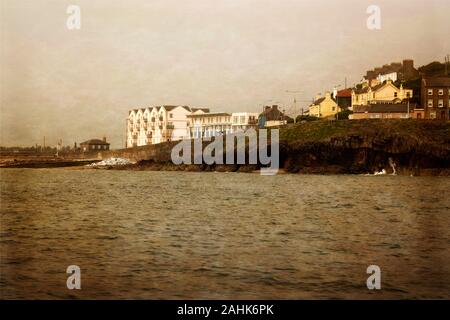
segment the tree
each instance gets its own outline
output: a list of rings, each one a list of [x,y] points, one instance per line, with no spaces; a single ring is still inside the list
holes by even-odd
[[[342,120],[348,119],[350,114],[354,114],[353,113],[351,110],[346,109],[346,110],[341,111],[337,113],[337,119]]]

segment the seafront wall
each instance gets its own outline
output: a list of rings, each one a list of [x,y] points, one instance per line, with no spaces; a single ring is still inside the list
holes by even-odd
[[[102,159],[112,158],[110,157],[124,158],[129,160],[133,162],[138,162],[144,160],[152,160],[156,162],[166,162],[171,161],[171,149],[179,142],[167,142],[158,144],[135,147],[115,150],[103,151],[98,153],[98,157]]]

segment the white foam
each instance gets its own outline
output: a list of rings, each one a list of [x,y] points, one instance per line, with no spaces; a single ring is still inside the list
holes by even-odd
[[[127,159],[121,158],[117,158],[111,157],[113,158],[109,158],[96,163],[88,164],[87,166],[95,167],[100,166],[118,166],[131,164],[133,162],[131,162]]]

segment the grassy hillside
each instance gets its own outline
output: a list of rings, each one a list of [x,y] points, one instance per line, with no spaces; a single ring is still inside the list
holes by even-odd
[[[362,136],[395,135],[405,136],[420,142],[429,143],[450,144],[450,122],[419,120],[409,119],[411,120],[359,120],[325,121],[318,121],[299,123],[280,130],[280,140],[287,142],[289,144],[301,144],[307,142],[322,141],[326,141],[332,138],[357,135]]]

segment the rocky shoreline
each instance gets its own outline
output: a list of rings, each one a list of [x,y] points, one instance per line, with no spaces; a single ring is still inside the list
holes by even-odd
[[[279,146],[280,164],[279,173],[310,174],[374,174],[380,171],[390,175],[394,172],[399,175],[416,176],[450,176],[450,122],[410,120],[362,120],[358,121],[341,121],[333,123],[324,121],[317,121],[310,123],[302,123],[280,129],[280,142]],[[225,164],[173,164],[171,160],[171,151],[176,142],[170,142],[161,144],[111,151],[100,155],[102,159],[115,158],[129,159],[132,163],[117,165],[89,166],[84,168],[123,170],[134,170],[206,172],[258,172],[262,166],[258,164],[229,165]],[[54,163],[13,164],[8,167],[64,167],[64,162]],[[81,165],[80,160],[66,165]],[[225,160],[226,150],[223,155]]]

